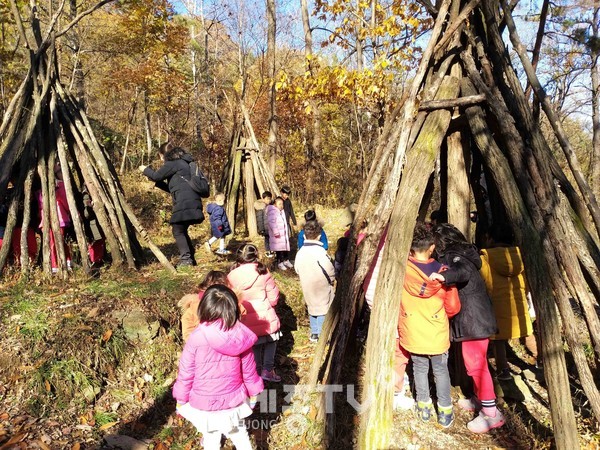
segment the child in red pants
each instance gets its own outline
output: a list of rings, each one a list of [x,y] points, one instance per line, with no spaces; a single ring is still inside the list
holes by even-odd
[[[462,310],[452,320],[451,327],[452,341],[461,342],[466,372],[473,380],[475,394],[478,400],[459,402],[459,406],[469,410],[476,410],[481,403],[481,410],[478,416],[467,424],[469,430],[476,433],[485,433],[504,424],[504,417],[497,407],[493,383],[487,360],[487,349],[490,337],[498,332],[492,303],[486,291],[485,284],[479,273],[482,263],[478,252],[474,245],[470,244],[459,230],[449,224],[441,224],[434,228],[434,238],[439,261],[448,268],[441,273],[432,273],[429,279],[438,280],[447,285],[457,285]]]

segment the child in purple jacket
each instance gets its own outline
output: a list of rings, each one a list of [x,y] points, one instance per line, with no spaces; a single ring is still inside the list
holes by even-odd
[[[223,285],[213,285],[207,289],[198,309],[200,323],[192,333],[185,345],[180,359],[177,379],[173,388],[173,396],[177,402],[177,412],[192,423],[203,436],[203,447],[207,450],[220,448],[222,433],[230,439],[238,450],[251,450],[252,448],[246,428],[242,419],[250,415],[256,401],[256,397],[264,388],[263,381],[257,373],[252,348],[257,339],[256,335],[239,321],[240,311],[236,296],[231,289]]]

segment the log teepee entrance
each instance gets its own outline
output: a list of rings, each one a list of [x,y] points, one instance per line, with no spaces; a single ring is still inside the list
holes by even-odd
[[[239,124],[234,128],[228,160],[224,168],[219,190],[225,194],[227,201],[227,216],[234,229],[239,208],[243,211],[247,230],[249,237],[255,237],[258,233],[254,205],[255,200],[261,196],[263,192],[270,191],[275,198],[280,192],[274,177],[262,155],[261,147],[257,139],[246,108],[244,104],[240,99],[241,119]]]

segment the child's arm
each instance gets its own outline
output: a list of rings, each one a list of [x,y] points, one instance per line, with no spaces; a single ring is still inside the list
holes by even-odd
[[[456,315],[461,310],[461,305],[459,297],[457,288],[454,286],[450,286],[452,287],[447,288],[444,300],[444,308],[449,319],[450,318]]]
[[[243,380],[250,397],[255,396],[264,390],[264,384],[260,376],[257,374],[256,365],[252,349],[248,349],[240,355],[242,372]]]
[[[437,280],[447,285],[454,285],[460,283],[466,283],[472,275],[472,270],[467,259],[461,258],[456,261],[453,261],[451,266],[445,267],[440,271],[442,273],[432,273],[429,278],[432,280]]]
[[[180,358],[177,379],[173,387],[173,396],[176,400],[178,404],[184,404],[189,402],[189,394],[193,384],[195,373],[195,356],[196,348],[189,341],[184,348]]]

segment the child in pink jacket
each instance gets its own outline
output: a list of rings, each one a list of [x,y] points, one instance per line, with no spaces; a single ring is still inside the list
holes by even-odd
[[[272,276],[264,264],[258,261],[258,249],[253,244],[248,244],[238,249],[236,256],[237,261],[228,275],[229,284],[238,296],[240,305],[245,311],[241,318],[242,322],[255,333],[258,339],[253,349],[257,366],[262,369],[260,373],[264,380],[277,382],[281,381],[281,377],[275,373],[274,364],[277,342],[281,336],[279,319],[274,308],[277,304],[279,297],[279,290]]]
[[[282,197],[277,197],[272,205],[267,206],[267,216],[270,250],[276,252],[276,260],[277,266],[280,270],[285,271],[294,267],[289,260],[290,243],[289,240],[289,227],[284,209],[284,201]]]
[[[56,179],[55,188],[56,203],[61,235],[62,235],[63,245],[68,270],[72,269],[70,246],[65,242],[66,230],[72,226],[72,221],[68,204],[65,186],[59,164],[55,166],[55,175]],[[58,261],[55,236],[50,228],[50,252],[52,273],[58,273]],[[40,231],[43,227],[43,205],[42,192],[38,190],[37,195],[40,221],[39,225]]]
[[[178,376],[173,388],[173,396],[177,402],[177,412],[192,423],[203,436],[204,450],[220,449],[222,433],[230,439],[238,450],[252,450],[250,440],[242,419],[250,415],[257,396],[264,388],[262,379],[257,375],[255,361],[251,349],[256,340],[256,335],[239,321],[240,313],[237,298],[231,289],[223,285],[214,285],[207,289],[198,310],[200,323],[190,336],[180,357]]]

